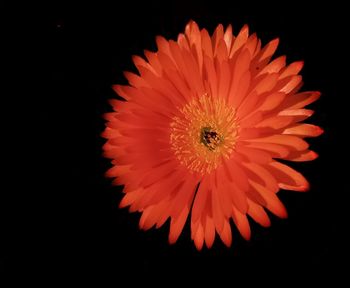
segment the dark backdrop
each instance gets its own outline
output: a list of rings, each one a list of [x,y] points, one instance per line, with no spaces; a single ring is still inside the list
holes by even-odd
[[[341,113],[345,102],[342,87],[342,69],[346,48],[344,44],[346,18],[342,17],[343,7],[333,4],[290,2],[271,3],[264,1],[258,5],[253,2],[232,1],[213,1],[209,3],[188,1],[154,1],[114,3],[103,7],[97,4],[69,5],[54,4],[44,15],[45,37],[44,55],[47,67],[48,86],[45,95],[37,103],[42,157],[45,162],[39,166],[41,183],[36,204],[39,208],[35,220],[30,223],[22,249],[31,256],[26,258],[32,277],[40,279],[45,275],[53,282],[64,279],[88,280],[95,279],[116,281],[157,280],[159,276],[166,276],[168,283],[187,275],[200,279],[210,277],[248,284],[255,280],[261,281],[262,285],[273,283],[287,284],[291,280],[309,279],[313,280],[338,279],[341,274],[339,261],[343,257],[341,220],[345,212],[339,205],[346,190],[344,181],[340,181],[345,173],[339,163],[344,157],[339,125],[346,123]],[[307,193],[281,191],[279,195],[288,209],[289,217],[286,221],[272,216],[272,227],[265,229],[251,222],[252,240],[245,242],[234,227],[232,248],[226,248],[217,237],[213,248],[198,252],[191,241],[188,222],[177,243],[171,246],[167,243],[168,223],[161,228],[145,232],[138,229],[139,215],[117,207],[122,195],[121,188],[112,186],[110,180],[104,177],[104,173],[110,166],[109,161],[103,158],[101,148],[104,142],[100,135],[104,128],[102,114],[111,110],[106,100],[115,97],[111,84],[126,84],[122,71],[135,71],[130,56],[143,54],[143,49],[155,50],[155,35],[162,35],[173,40],[191,18],[212,33],[218,23],[232,24],[236,34],[246,22],[250,27],[250,31],[256,32],[264,44],[278,36],[281,41],[276,55],[287,55],[287,61],[306,60],[302,74],[305,84],[302,90],[320,90],[323,94],[320,100],[311,106],[317,112],[309,121],[325,128],[325,134],[319,138],[310,140],[311,147],[321,155],[316,161],[293,165],[311,181],[311,191]],[[283,275],[283,281],[279,282],[274,278]]]

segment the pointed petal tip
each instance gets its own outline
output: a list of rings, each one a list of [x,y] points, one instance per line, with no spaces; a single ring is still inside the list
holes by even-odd
[[[268,228],[271,227],[271,221],[268,217],[267,220],[264,222],[260,223],[264,228]]]
[[[209,249],[211,249],[213,245],[213,243],[207,243],[206,241],[206,247]]]
[[[249,229],[247,233],[241,234],[244,240],[245,239],[246,241],[250,241],[251,239],[251,230]]]
[[[309,184],[305,185],[297,186],[293,186],[280,183],[279,186],[281,189],[294,191],[299,192],[308,192],[310,190],[310,186]]]
[[[241,30],[243,31],[244,30],[249,30],[249,25],[248,24],[244,24]]]
[[[129,204],[125,203],[126,202],[121,201],[118,206],[119,210],[120,209],[126,208]]]
[[[301,186],[300,188],[300,192],[308,192],[310,189],[310,185],[308,184],[309,185]]]
[[[286,209],[284,209],[282,210],[280,215],[277,215],[282,219],[287,219],[288,217],[288,213]]]
[[[177,239],[176,239],[169,234],[168,238],[168,242],[170,245],[174,245],[177,241]]]
[[[318,132],[317,130],[317,132],[318,136],[322,135],[324,133],[324,129],[318,126],[317,127]]]
[[[305,64],[304,60],[301,60],[296,62],[300,65],[301,69],[300,67],[301,70],[303,68]]]
[[[271,42],[277,45],[279,44],[280,40],[280,38],[278,37],[274,39],[271,41]]]
[[[312,156],[313,160],[317,159],[319,157],[318,153],[314,152],[316,151],[311,151],[310,153]]]
[[[201,251],[203,247],[203,242],[194,241],[195,246],[198,251]]]

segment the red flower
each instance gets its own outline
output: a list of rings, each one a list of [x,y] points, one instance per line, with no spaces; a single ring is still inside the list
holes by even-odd
[[[230,223],[231,217],[245,240],[250,238],[250,228],[247,216],[264,226],[271,225],[265,209],[282,218],[287,217],[287,211],[276,195],[280,189],[306,191],[310,185],[302,175],[277,160],[306,161],[315,159],[318,154],[308,149],[309,145],[303,138],[319,136],[323,131],[318,126],[300,123],[314,112],[303,107],[319,99],[320,92],[297,92],[302,85],[302,78],[299,74],[304,62],[294,62],[286,67],[286,57],[282,56],[270,61],[278,45],[278,38],[261,48],[261,42],[254,33],[249,37],[248,26],[244,26],[236,37],[232,34],[232,27],[228,26],[225,32],[221,23],[210,38],[206,29],[200,30],[195,22],[191,21],[186,27],[185,34],[179,34],[177,41],[168,41],[161,37],[157,37],[158,52],[145,52],[146,60],[136,55],[133,59],[140,75],[124,72],[131,86],[114,85],[114,89],[126,101],[110,100],[115,112],[106,114],[107,127],[103,134],[108,140],[104,147],[105,156],[112,159],[113,166],[106,174],[110,177],[116,177],[115,184],[124,186],[125,195],[119,207],[130,206],[130,211],[142,211],[140,222],[141,229],[162,226],[167,219],[171,218],[169,242],[174,243],[178,238],[191,210],[191,234],[197,249],[201,249],[204,243],[211,248],[216,232],[227,246],[231,245],[232,237]]]

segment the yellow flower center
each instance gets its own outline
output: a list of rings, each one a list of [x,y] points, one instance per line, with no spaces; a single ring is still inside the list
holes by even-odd
[[[192,172],[197,172],[201,174],[209,173],[218,167],[223,158],[228,158],[234,149],[237,138],[236,112],[233,107],[228,107],[225,100],[220,98],[216,99],[206,93],[202,96],[194,99],[178,111],[179,115],[174,117],[171,126],[171,132],[170,141],[172,148],[178,160]]]

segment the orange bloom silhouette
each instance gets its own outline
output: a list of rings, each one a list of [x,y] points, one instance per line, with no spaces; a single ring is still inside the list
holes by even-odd
[[[249,240],[251,233],[247,215],[263,226],[270,226],[270,221],[265,209],[282,218],[287,217],[287,211],[276,195],[280,189],[306,191],[310,185],[300,173],[277,160],[306,161],[315,159],[318,154],[308,149],[309,145],[303,138],[319,136],[323,131],[318,126],[300,123],[314,112],[303,107],[319,99],[320,92],[297,92],[302,85],[302,78],[299,74],[304,62],[297,62],[287,65],[285,55],[270,61],[280,41],[275,39],[262,48],[261,42],[255,34],[249,35],[247,25],[234,37],[230,24],[225,31],[220,23],[211,37],[205,29],[200,30],[195,22],[191,21],[186,27],[184,34],[179,34],[177,41],[168,41],[161,37],[156,38],[158,52],[145,51],[145,59],[135,55],[132,59],[140,74],[124,73],[131,86],[114,85],[114,90],[126,101],[110,100],[115,112],[106,114],[107,126],[102,135],[108,140],[104,146],[104,155],[112,160],[113,167],[107,172],[107,176],[114,177],[114,185],[124,185],[124,195],[119,207],[130,206],[130,211],[141,211],[140,227],[145,230],[155,226],[160,227],[170,218],[169,243],[176,242],[190,213],[191,221],[191,236],[198,250],[202,249],[204,242],[208,248],[213,245],[216,233],[227,246],[232,245],[231,218],[243,237]]]

